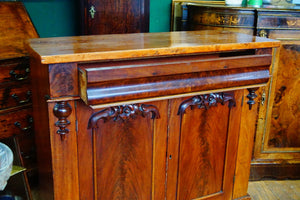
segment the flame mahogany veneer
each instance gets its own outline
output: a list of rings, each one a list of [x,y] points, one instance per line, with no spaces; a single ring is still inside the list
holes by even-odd
[[[212,31],[196,31],[191,32],[151,33],[36,39],[28,41],[31,55],[33,91],[34,117],[40,120],[35,123],[40,165],[41,194],[44,199],[96,199],[153,200],[166,199],[170,200],[211,199],[231,200],[236,198],[251,199],[247,194],[247,185],[249,173],[252,148],[257,108],[255,90],[268,83],[270,75],[270,67],[274,65],[273,56],[279,46],[278,41],[235,33]],[[237,176],[246,177],[238,181],[234,181]]]

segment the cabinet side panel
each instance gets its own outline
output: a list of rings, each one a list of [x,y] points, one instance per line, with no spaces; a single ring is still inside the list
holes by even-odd
[[[49,200],[54,198],[53,193],[53,189],[52,162],[50,141],[49,122],[49,117],[46,98],[45,100],[45,95],[49,94],[49,89],[47,86],[49,82],[48,77],[48,66],[40,64],[39,59],[31,59],[30,64],[31,68],[32,90],[33,116],[34,120],[36,120],[34,123],[35,137],[35,141],[37,149],[37,156],[39,176],[39,182],[38,195],[40,199]]]
[[[286,147],[297,148],[299,153],[300,143],[300,105],[300,90],[298,89],[300,82],[300,70],[299,66],[300,58],[300,42],[296,44],[284,44],[280,50],[280,56],[275,89],[274,103],[273,103],[271,123],[270,134],[266,142],[269,148],[278,148],[278,153]]]
[[[202,197],[206,195],[210,195],[215,193],[222,192],[222,186],[224,174],[225,160],[229,111],[228,106],[219,105],[216,107],[212,107],[207,110],[205,109],[187,109],[185,114],[183,115],[181,123],[181,133],[179,163],[178,192],[178,199],[182,200],[185,199],[192,199]]]

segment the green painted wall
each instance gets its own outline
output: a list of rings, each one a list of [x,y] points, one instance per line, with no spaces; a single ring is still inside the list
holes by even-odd
[[[150,0],[150,28],[149,26],[150,32],[165,32],[170,31],[170,22],[171,10],[171,6],[172,0]]]
[[[79,0],[20,0],[23,2],[40,37],[48,37],[69,36],[78,35],[80,34],[79,25]],[[165,32],[170,30],[170,26],[171,0],[150,0],[150,32]]]
[[[79,31],[79,26],[78,5],[77,1],[71,0],[22,0],[26,8],[37,31],[41,37],[50,37],[65,36],[69,36],[78,35]]]

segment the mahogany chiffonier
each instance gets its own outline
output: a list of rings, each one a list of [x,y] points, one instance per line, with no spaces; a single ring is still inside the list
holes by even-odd
[[[262,99],[259,99],[259,116],[257,120],[257,128],[256,132],[251,171],[251,179],[256,180],[264,178],[275,178],[280,179],[289,178],[300,179],[300,173],[300,93],[298,89],[300,77],[299,67],[300,31],[300,7],[278,8],[270,6],[265,6],[261,8],[237,7],[231,7],[220,5],[205,5],[201,4],[181,3],[182,11],[187,12],[182,15],[185,26],[177,25],[187,30],[201,30],[206,29],[234,31],[276,39],[281,41],[280,55],[278,60],[279,64],[278,71],[275,71],[268,85],[259,91],[262,95]],[[179,20],[176,21],[180,24]]]
[[[29,55],[25,47],[25,41],[30,38],[36,38],[38,35],[27,13],[25,8],[21,2],[0,2],[0,141],[7,144],[15,152],[14,160],[14,164],[23,166],[28,169],[23,172],[10,178],[10,179],[6,188],[17,195],[31,199],[30,189],[28,183],[28,176],[30,179],[36,170],[34,141],[32,113],[30,74]],[[24,187],[19,180],[23,180],[26,186],[26,191],[22,191]],[[19,185],[16,183],[20,183],[20,188]]]
[[[40,120],[35,125],[42,192],[44,199],[62,200],[67,199],[128,200],[139,199],[166,200],[215,199],[224,200],[239,199],[251,199],[247,194],[247,189],[257,108],[257,96],[255,92],[258,88],[266,85],[270,77],[270,71],[276,67],[273,57],[280,45],[279,41],[236,33],[211,31],[144,33],[33,39],[29,41],[32,60],[33,101],[34,117]]]
[[[111,0],[80,0],[80,11],[81,33],[85,35],[107,34],[126,33],[130,33],[149,32],[149,14],[150,0],[117,0],[119,1]]]

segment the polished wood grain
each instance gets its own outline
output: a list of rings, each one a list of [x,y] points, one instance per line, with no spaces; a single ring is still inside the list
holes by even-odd
[[[258,104],[256,102],[251,109],[253,109],[253,111],[241,116],[241,120],[240,131],[244,133],[246,134],[244,134],[239,136],[239,140],[237,156],[237,166],[235,170],[235,183],[233,193],[233,198],[238,198],[243,196],[247,196],[247,192],[248,182],[243,180],[250,178],[249,177],[250,171],[250,167],[249,163],[251,162],[253,145],[254,141],[255,130],[255,126],[257,113],[257,108]],[[247,95],[250,93],[246,91],[244,93],[244,103],[248,102]],[[249,108],[248,106],[242,108],[242,112],[246,112]]]
[[[117,0],[119,1],[111,0],[80,0],[81,22],[81,32],[85,35],[111,34],[149,32],[149,14],[150,0]]]
[[[69,131],[63,140],[58,132],[59,128],[55,126],[51,126],[50,133],[50,140],[51,144],[56,145],[51,151],[53,176],[53,182],[54,186],[64,186],[62,190],[55,190],[54,199],[70,199],[79,200],[79,193],[78,174],[77,170],[78,170],[77,136],[76,131],[76,125],[77,124],[73,123],[68,126]],[[48,108],[49,124],[56,124],[57,118],[52,114],[55,103],[49,103]],[[68,115],[68,120],[75,121],[76,115],[73,111],[69,117]],[[73,109],[75,102],[69,102]],[[66,162],[58,162],[62,160]],[[62,176],[64,178],[58,178]],[[69,191],[71,192],[64,192]]]
[[[120,119],[114,120],[109,120],[104,123],[99,122],[98,126],[103,128],[94,131],[94,146],[93,146],[95,153],[95,169],[96,174],[94,174],[95,184],[95,199],[155,199],[151,196],[156,193],[155,189],[160,190],[165,190],[164,182],[154,184],[154,180],[161,175],[156,173],[156,169],[165,169],[165,159],[157,159],[164,157],[164,153],[159,155],[155,155],[155,147],[158,145],[153,142],[161,140],[166,140],[166,132],[163,133],[158,130],[160,132],[155,133],[155,124],[160,124],[160,119],[151,120],[151,114],[144,117],[138,116],[134,119],[129,118],[124,120]],[[157,146],[161,149],[165,149],[165,146]],[[166,105],[165,102],[160,102],[162,103]],[[155,166],[159,168],[152,168]],[[156,136],[158,140],[155,139]]]
[[[51,77],[49,77],[49,83],[51,86],[50,94],[48,94],[52,97],[69,96],[77,96],[78,94],[78,85],[76,84],[78,77],[77,69],[77,65],[72,63],[66,63],[68,64],[64,64],[64,66],[57,64],[51,65],[50,64],[49,69],[51,72]]]
[[[19,134],[26,132],[25,129],[23,132],[22,128],[31,127],[32,127],[32,121],[30,121],[30,117],[32,117],[32,108],[28,106],[26,107],[15,107],[15,109],[10,111],[0,112],[0,119],[1,123],[0,125],[1,133],[0,138],[6,138]],[[16,125],[20,124],[20,128]]]
[[[27,57],[20,57],[22,58],[17,57],[16,58],[1,60],[0,67],[1,71],[0,78],[0,83],[3,84],[13,85],[15,82],[16,81],[28,82],[30,79],[30,73],[29,58]]]
[[[224,87],[235,87],[239,86],[261,84],[266,83],[269,76],[269,66],[271,63],[271,54],[264,55],[252,55],[240,57],[231,56],[206,59],[206,54],[202,60],[200,55],[196,58],[199,60],[194,61],[192,56],[189,62],[186,58],[175,58],[176,64],[172,65],[172,59],[170,59],[170,64],[154,66],[150,69],[149,65],[152,60],[146,60],[147,65],[144,64],[140,67],[136,65],[121,66],[117,63],[111,62],[107,65],[112,67],[103,68],[94,64],[80,65],[80,78],[81,98],[87,103],[91,105],[96,105],[100,103],[109,103],[119,101],[124,101],[132,99],[151,97],[172,95],[197,91],[202,90],[216,89]],[[100,74],[102,70],[107,71],[104,75]],[[206,81],[206,77],[210,77],[210,82]],[[168,76],[162,80],[163,74]],[[238,78],[239,76],[246,77],[246,79]],[[241,65],[246,67],[237,69]],[[118,67],[120,72],[115,72]],[[210,69],[209,73],[204,71]],[[260,60],[265,60],[262,62],[257,62]],[[173,70],[168,70],[171,66]],[[163,91],[159,90],[164,87]],[[166,62],[163,58],[162,62]],[[137,60],[137,64],[141,62]],[[126,74],[129,74],[126,79]],[[132,97],[133,93],[135,97]],[[102,66],[106,64],[105,62]]]
[[[97,60],[104,60],[134,58],[141,58],[157,56],[167,56],[183,54],[206,53],[220,51],[226,51],[246,49],[253,49],[262,47],[265,48],[276,46],[280,46],[278,41],[263,38],[253,37],[238,33],[233,35],[231,32],[213,31],[195,31],[193,32],[176,32],[158,33],[128,34],[122,35],[118,34],[112,35],[84,36],[56,38],[44,38],[29,40],[31,49],[39,55],[42,63],[47,64]]]
[[[198,56],[191,56],[155,59],[161,63],[159,65],[149,66],[154,61],[151,59],[139,60],[127,62],[122,61],[84,64],[79,66],[81,70],[80,73],[84,74],[85,81],[89,83],[94,83],[102,81],[108,81],[132,78],[145,77],[150,77],[170,75],[182,73],[186,73],[201,72],[209,70],[216,71],[214,70],[243,68],[258,66],[269,66],[272,60],[272,56],[269,52],[262,55],[256,55],[255,51],[242,52],[230,53],[210,54]],[[244,54],[243,56],[238,56],[239,53]],[[113,68],[120,68],[117,71]]]
[[[284,44],[281,49],[280,60],[278,71],[276,84],[275,89],[275,98],[272,110],[272,115],[270,132],[266,141],[268,141],[268,148],[295,148],[295,150],[300,148],[300,135],[299,137],[300,121],[299,123],[300,113],[298,107],[300,103],[300,92],[297,88],[300,82],[300,72],[298,68],[298,64],[300,61],[299,57],[300,53],[300,44],[298,41],[297,44]],[[284,59],[289,56],[288,60]]]
[[[127,38],[127,50],[124,44],[119,44],[120,40],[112,41],[113,35],[77,37],[79,41],[71,46],[80,46],[82,41],[88,41],[92,38],[97,39],[96,46],[104,48],[97,50],[85,45],[86,51],[81,46],[80,51],[66,54],[60,45],[50,47],[62,41],[75,41],[75,37],[38,40],[30,40],[34,72],[32,78],[34,82],[33,99],[35,116],[44,122],[34,125],[37,132],[37,141],[42,140],[38,146],[43,154],[39,154],[39,161],[43,163],[46,154],[50,159],[43,164],[41,186],[47,186],[47,182],[53,184],[49,186],[44,199],[147,199],[151,200],[162,199],[174,200],[205,199],[231,200],[235,198],[248,199],[246,188],[240,187],[241,191],[236,194],[234,188],[240,185],[244,186],[248,178],[235,180],[235,176],[242,176],[248,173],[250,162],[247,155],[247,162],[241,163],[243,152],[251,153],[251,141],[241,139],[250,137],[254,126],[256,107],[256,98],[251,99],[254,104],[250,110],[248,103],[249,88],[256,88],[267,84],[270,77],[269,69],[273,61],[272,49],[280,46],[277,41],[242,35],[247,43],[240,42],[237,38],[240,34],[221,32],[217,35],[205,31],[197,32],[139,34],[129,34],[119,35],[123,41]],[[47,62],[42,53],[48,46],[61,55],[51,55]],[[164,37],[176,36],[171,40],[176,47],[165,45]],[[144,38],[146,42],[134,41],[128,42],[134,37]],[[251,97],[256,95],[250,91]],[[142,48],[136,48],[138,43]],[[243,126],[244,122],[251,122]]]
[[[222,5],[197,4],[188,3],[187,2],[186,7],[188,11],[188,17],[185,22],[183,17],[181,23],[187,23],[186,30],[201,30],[205,29],[218,30],[224,30],[234,32],[238,32],[247,34],[254,35],[255,31],[255,9],[250,7],[230,7]]]
[[[21,86],[13,86],[10,88],[0,89],[0,100],[1,98],[0,110],[9,108],[26,104],[31,103],[31,93],[30,86],[29,84],[25,84]],[[26,91],[28,92],[23,92]]]
[[[32,38],[37,38],[38,35],[22,2],[5,2],[1,1],[0,4],[0,131],[0,136],[1,142],[6,141],[13,141],[10,146],[14,151],[15,164],[22,166],[25,170],[12,179],[5,190],[14,194],[18,193],[22,198],[32,200],[30,183],[36,183],[37,165],[36,160],[33,124],[33,113],[32,111],[30,74],[29,55],[25,44],[27,39]]]
[[[37,151],[37,156],[39,176],[39,180],[38,195],[40,199],[53,199],[53,188],[52,165],[52,161],[50,145],[50,138],[49,134],[44,134],[49,132],[49,123],[47,102],[45,96],[45,95],[49,94],[49,88],[45,86],[49,83],[47,78],[39,79],[39,77],[46,77],[48,69],[45,65],[40,64],[36,59],[31,59],[31,66],[40,68],[40,70],[31,70],[32,86],[32,91],[38,91],[39,96],[33,93],[32,98],[33,108],[34,118],[39,119],[38,123],[34,123],[35,136],[35,140]],[[41,112],[42,109],[45,112]]]
[[[169,123],[173,123],[169,130],[168,150],[167,155],[168,159],[167,166],[168,170],[167,189],[167,199],[191,199],[197,197],[203,199],[231,199],[232,193],[234,169],[236,158],[236,150],[238,142],[238,136],[241,112],[241,105],[243,90],[235,92],[234,98],[237,106],[229,109],[227,104],[223,106],[212,107],[207,110],[195,108],[189,108],[184,116],[177,115],[179,105],[187,99],[183,98],[174,99],[170,100],[170,116],[172,116]],[[227,127],[226,131],[220,129],[218,130],[223,133],[214,138],[211,131],[213,127],[217,128],[214,123],[217,118],[222,124]],[[187,123],[192,123],[189,118],[193,118],[194,123],[188,127]],[[216,157],[213,160],[207,159],[209,156]],[[219,109],[226,112],[219,113]],[[178,187],[174,182],[178,182]],[[213,183],[211,188],[209,183]],[[197,178],[197,181],[192,181]]]
[[[231,165],[236,161],[230,158],[235,157],[232,153],[230,156],[226,153],[231,151],[230,148],[234,148],[235,146],[228,146],[228,142],[231,143],[228,138],[235,140],[238,139],[230,134],[235,134],[238,132],[228,132],[230,121],[229,123],[230,108],[226,105],[218,105],[215,107],[211,107],[206,110],[205,108],[199,109],[194,108],[191,111],[189,107],[181,118],[179,153],[178,180],[177,193],[177,199],[195,199],[201,197],[210,196],[210,199],[225,199],[231,197],[231,191],[223,188],[229,184],[228,179],[232,178],[230,171],[227,165]],[[212,135],[213,132],[218,133],[218,136]],[[194,119],[200,119],[196,124]],[[219,123],[215,123],[216,119],[218,119]],[[210,187],[205,186],[210,185]]]
[[[38,35],[27,13],[25,8],[21,2],[1,2],[0,5],[0,37],[1,48],[0,53],[0,60],[26,56],[28,56],[28,52],[25,47],[25,41],[30,38],[37,38]]]
[[[244,33],[248,30],[250,34],[275,39],[281,40],[280,52],[276,56],[279,62],[271,68],[271,77],[267,86],[258,91],[263,99],[258,99],[259,105],[259,112],[252,163],[251,178],[255,180],[266,178],[298,178],[299,170],[300,149],[299,130],[299,92],[295,89],[299,83],[299,54],[300,12],[299,7],[295,6],[277,8],[273,8],[266,5],[259,8],[252,8],[236,7],[217,5],[193,4],[183,1],[180,8],[183,13],[181,16],[179,11],[174,18],[181,18],[183,23],[186,25],[184,30],[222,30],[239,32]]]
[[[299,9],[279,10],[271,10],[264,9],[259,10],[258,27],[260,31],[265,31],[267,37],[281,40],[280,54],[278,56],[278,69],[275,71],[273,80],[265,91],[266,92],[270,91],[269,95],[266,99],[266,103],[259,108],[266,113],[260,117],[264,120],[264,124],[260,124],[261,128],[257,129],[254,155],[252,172],[253,180],[257,180],[267,178],[279,178],[277,179],[290,178],[297,179],[299,176],[300,143],[299,142],[299,109],[297,109],[299,102],[299,91],[296,89],[299,84],[299,66],[298,62],[299,48],[299,22]],[[280,24],[275,27],[275,23]],[[269,28],[274,26],[274,30]]]

